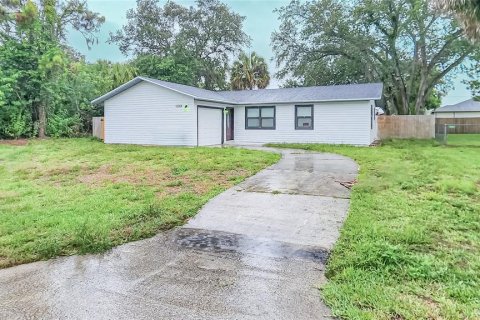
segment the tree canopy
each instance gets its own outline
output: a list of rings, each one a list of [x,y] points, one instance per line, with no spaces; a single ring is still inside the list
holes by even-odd
[[[40,136],[75,136],[87,133],[91,127],[91,117],[103,113],[101,107],[91,105],[90,101],[139,75],[215,90],[266,88],[271,80],[266,61],[254,52],[245,54],[251,40],[242,29],[245,18],[232,10],[219,0],[197,0],[195,6],[187,7],[170,0],[161,5],[159,0],[137,0],[137,7],[127,12],[127,22],[121,30],[110,35],[110,41],[117,44],[129,60],[119,64],[103,60],[92,63],[86,61],[68,42],[69,32],[80,32],[91,49],[97,42],[97,35],[105,20],[101,14],[90,10],[85,0],[0,0],[0,138],[10,138]],[[283,80],[283,86],[321,85],[370,82],[383,82],[385,86],[384,95],[390,113],[407,114],[421,113],[426,109],[438,107],[442,96],[450,87],[451,79],[459,70],[464,71],[474,79],[468,83],[474,94],[480,93],[479,71],[480,51],[476,45],[464,36],[465,31],[450,12],[461,12],[475,9],[476,1],[447,1],[433,1],[445,3],[442,8],[426,0],[312,0],[308,2],[293,0],[290,4],[277,10],[281,23],[279,28],[272,36],[272,45],[278,70],[276,76]]]
[[[436,95],[448,86],[450,78],[462,65],[467,59],[474,58],[479,49],[463,36],[463,31],[452,17],[441,13],[425,0],[369,0],[348,2],[333,0],[317,0],[310,2],[302,2],[294,0],[290,4],[277,10],[281,24],[279,30],[272,34],[272,44],[279,70],[278,77],[285,79],[290,79],[289,83],[309,85],[332,84],[379,81],[385,84],[385,98],[390,112],[401,114],[417,114],[422,112],[426,105],[426,101],[432,101],[431,94]]]
[[[119,45],[120,49],[124,54],[137,56],[146,54],[177,61],[191,60],[193,64],[188,67],[195,73],[193,83],[208,89],[224,89],[228,87],[226,76],[229,66],[229,59],[232,54],[237,54],[245,46],[249,44],[250,39],[242,30],[245,17],[234,12],[225,4],[217,0],[197,0],[195,7],[184,7],[172,1],[168,1],[161,7],[159,0],[137,0],[137,7],[127,12],[127,24],[120,30],[115,33],[111,34],[110,41]]]
[[[0,5],[0,63],[3,102],[0,110],[1,135],[9,136],[32,135],[38,132],[38,136],[44,137],[48,129],[47,119],[51,114],[52,126],[55,126],[55,115],[63,114],[69,121],[78,116],[79,112],[65,116],[70,111],[63,106],[71,97],[69,90],[73,79],[67,75],[75,67],[72,63],[75,58],[73,51],[66,42],[66,30],[70,28],[83,34],[88,44],[93,44],[98,27],[105,21],[102,16],[89,10],[85,1],[78,0],[58,1],[53,0],[35,1],[21,1],[1,0]]]
[[[464,29],[466,34],[470,37],[475,40],[480,40],[480,0],[433,0],[432,2],[440,8],[447,11],[453,12],[456,16],[458,20],[462,25]]]
[[[199,66],[194,59],[187,59],[176,56],[160,57],[156,55],[147,54],[143,54],[136,57],[131,64],[135,67],[138,74],[141,75],[172,82],[193,86],[197,85],[196,80],[194,75],[197,74]]]

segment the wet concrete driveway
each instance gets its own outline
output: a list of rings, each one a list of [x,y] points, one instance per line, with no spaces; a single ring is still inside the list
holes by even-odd
[[[354,180],[358,168],[352,160],[336,155],[308,153],[285,150],[280,162],[213,199],[184,227],[161,234],[149,239],[120,246],[104,254],[67,257],[0,270],[0,319],[319,319],[331,318],[327,307],[321,302],[317,288],[324,280],[324,265],[346,214],[349,192],[341,183]]]

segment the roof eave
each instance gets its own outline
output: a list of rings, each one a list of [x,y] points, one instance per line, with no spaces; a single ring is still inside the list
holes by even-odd
[[[133,79],[116,88],[101,96],[91,101],[91,104],[98,104],[103,102],[111,97],[112,97],[122,92],[140,82],[144,80],[140,77],[137,77]]]
[[[143,77],[138,77],[140,78],[144,81],[148,82],[155,85],[159,86],[163,88],[168,89],[175,92],[188,96],[193,97],[191,98],[197,99],[197,96],[190,94],[180,90],[169,87],[153,81],[147,78]]]
[[[346,99],[342,98],[336,99],[324,99],[318,100],[320,99],[310,100],[304,100],[286,101],[282,101],[260,102],[237,102],[231,104],[238,105],[245,105],[266,104],[283,104],[302,103],[306,103],[327,102],[340,102],[361,101],[368,101],[372,100],[376,101],[381,100],[381,97],[373,98],[363,97],[361,98],[352,98]]]
[[[211,99],[207,99],[198,97],[194,97],[195,100],[200,101],[210,102],[217,103],[223,103],[231,105],[238,105],[238,103],[227,100]]]

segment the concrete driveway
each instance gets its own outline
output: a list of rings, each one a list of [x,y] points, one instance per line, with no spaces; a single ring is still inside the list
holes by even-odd
[[[181,228],[160,234],[152,238],[120,246],[104,254],[66,257],[0,270],[0,319],[220,319],[330,319],[329,309],[321,302],[317,288],[324,280],[324,266],[329,252],[338,236],[338,231],[345,218],[349,202],[349,189],[342,184],[354,180],[358,169],[352,160],[338,155],[282,150],[283,157],[280,162],[211,200],[194,219]]]

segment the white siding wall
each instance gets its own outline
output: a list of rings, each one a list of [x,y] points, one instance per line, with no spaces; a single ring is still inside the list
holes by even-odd
[[[480,112],[447,112],[443,113],[435,113],[435,117],[438,118],[480,118]]]
[[[245,129],[245,107],[241,106],[235,107],[235,143],[258,143],[279,142],[302,143],[325,143],[338,144],[369,145],[372,141],[373,136],[370,121],[370,101],[358,101],[354,102],[332,102],[316,103],[314,106],[314,130],[295,130],[295,109],[293,104],[276,104],[276,130],[265,130]]]
[[[129,89],[105,101],[105,143],[147,144],[158,145],[182,145],[193,146],[197,145],[196,111],[193,98],[146,82],[142,82]],[[189,109],[177,108],[177,105],[188,105]]]

